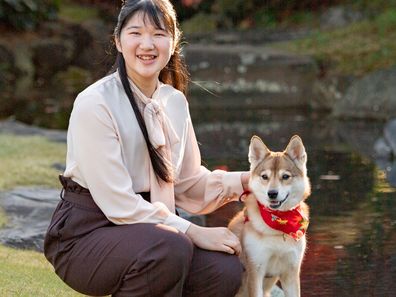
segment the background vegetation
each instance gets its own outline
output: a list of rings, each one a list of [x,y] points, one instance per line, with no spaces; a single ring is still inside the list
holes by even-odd
[[[385,10],[396,6],[396,0],[326,0],[322,1],[316,0],[236,0],[172,0],[181,23],[189,21],[195,22],[195,18],[201,19],[205,16],[214,25],[212,29],[237,29],[260,28],[271,28],[283,26],[312,24],[317,21],[317,14],[332,6],[339,5],[347,6],[349,10],[362,12],[368,17],[374,17]],[[123,1],[104,0],[0,0],[0,22],[8,26],[19,29],[34,29],[40,22],[56,18],[58,12],[61,5],[70,5],[74,3],[78,5],[93,6],[114,16]]]
[[[61,0],[0,0],[0,23],[12,28],[25,30],[26,29],[34,29],[38,26],[40,22],[56,18],[56,13],[59,7]]]
[[[313,56],[326,74],[362,76],[373,71],[390,67],[396,64],[396,44],[394,41],[396,37],[396,8],[391,8],[380,13],[374,17],[357,22],[344,27],[331,30],[314,30],[308,37],[298,40],[275,45],[280,48],[308,55]]]
[[[396,50],[393,41],[396,35],[396,0],[328,0],[322,1],[298,0],[173,0],[183,31],[187,34],[214,32],[218,31],[269,30],[294,30],[304,28],[311,32],[306,38],[280,45],[281,48],[314,56],[325,71],[337,74],[362,75],[374,70],[385,68],[394,65]],[[122,1],[102,0],[0,0],[0,23],[7,28],[11,28],[19,30],[34,30],[43,22],[57,18],[75,22],[81,22],[87,19],[101,18],[114,23],[117,13]],[[320,19],[323,12],[333,6],[342,6],[349,13],[355,13],[359,14],[359,20],[341,28],[320,28]]]

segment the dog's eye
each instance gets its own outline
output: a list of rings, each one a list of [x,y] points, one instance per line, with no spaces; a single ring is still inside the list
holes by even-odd
[[[264,174],[261,176],[263,180],[268,180],[268,176],[265,174]]]
[[[290,177],[290,175],[288,174],[283,174],[282,177],[283,180],[288,180]]]

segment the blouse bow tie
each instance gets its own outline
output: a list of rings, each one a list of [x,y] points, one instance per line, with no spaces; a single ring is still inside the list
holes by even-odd
[[[154,148],[158,149],[158,148],[166,145],[166,140],[165,133],[167,133],[169,138],[170,145],[173,145],[179,142],[179,139],[171,124],[169,119],[162,109],[158,102],[154,100],[150,100],[146,105],[144,109],[144,119],[147,129],[150,141],[154,147]]]
[[[154,148],[156,149],[167,146],[166,139],[167,137],[170,145],[167,149],[171,149],[169,148],[180,141],[178,136],[172,126],[170,121],[159,102],[159,98],[161,95],[161,90],[162,84],[158,81],[156,89],[152,97],[152,99],[143,94],[139,88],[134,84],[132,80],[129,80],[131,86],[134,93],[145,105],[143,115],[149,138],[150,141]]]

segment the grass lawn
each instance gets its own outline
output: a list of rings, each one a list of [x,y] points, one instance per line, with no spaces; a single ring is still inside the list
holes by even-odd
[[[38,296],[42,297],[46,296],[50,297],[59,296],[83,296],[67,287],[55,274],[52,267],[41,253],[31,251],[17,250],[0,245],[0,296],[14,297],[15,296],[27,297]]]
[[[58,171],[52,168],[52,164],[56,162],[63,164],[65,160],[66,145],[49,141],[45,138],[36,136],[19,136],[0,134],[0,190],[4,191],[19,186],[38,186],[59,187],[57,179]],[[14,297],[15,296],[24,296],[28,297],[35,296],[83,296],[74,292],[65,285],[62,282],[53,271],[53,269],[41,253],[31,251],[17,250],[0,245],[0,296]],[[0,227],[6,224],[7,220],[3,210],[0,209]]]
[[[60,188],[57,176],[60,172],[51,166],[55,163],[65,164],[66,145],[62,143],[58,143],[52,142],[43,137],[37,136],[17,136],[4,134],[0,134],[0,191],[4,190],[8,190],[18,186],[43,186],[56,188]]]
[[[276,45],[277,47],[301,54],[312,55],[331,74],[340,74],[360,76],[373,71],[390,67],[396,64],[396,9],[389,9],[372,19],[354,23],[346,27],[325,31],[316,31],[308,37],[300,40],[282,43]]]

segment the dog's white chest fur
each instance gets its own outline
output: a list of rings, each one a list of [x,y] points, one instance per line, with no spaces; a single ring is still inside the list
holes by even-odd
[[[277,277],[288,272],[292,268],[299,267],[303,258],[306,244],[305,236],[298,241],[296,241],[292,238],[286,235],[282,236],[279,231],[273,235],[267,233],[262,235],[256,232],[243,232],[242,239],[245,252],[248,261],[251,261],[256,267],[265,270],[265,277]],[[245,228],[249,228],[250,222],[247,222]]]

